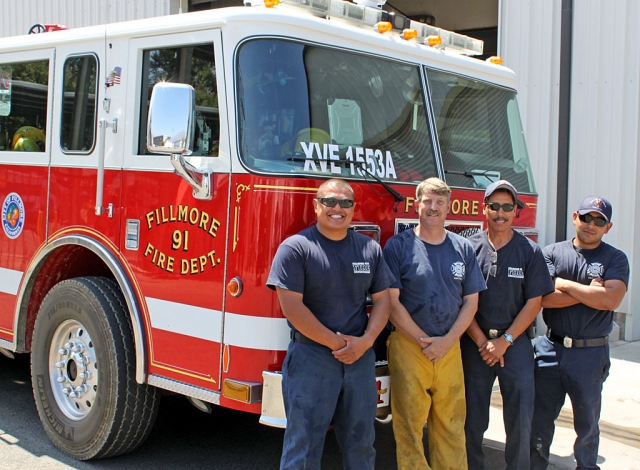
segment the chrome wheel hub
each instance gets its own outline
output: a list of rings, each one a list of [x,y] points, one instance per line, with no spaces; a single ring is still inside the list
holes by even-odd
[[[98,367],[96,353],[90,336],[82,324],[75,320],[67,320],[57,328],[52,338],[49,355],[49,373],[53,394],[60,410],[69,418],[73,420],[80,420],[88,415],[95,401],[98,388]]]

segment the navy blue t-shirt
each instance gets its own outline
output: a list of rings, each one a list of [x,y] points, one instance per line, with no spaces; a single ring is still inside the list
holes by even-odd
[[[511,240],[497,251],[496,277],[490,275],[491,261],[491,253],[495,251],[488,239],[487,232],[485,231],[468,238],[474,247],[476,256],[488,288],[480,293],[478,309],[475,318],[481,329],[505,329],[509,328],[520,311],[529,299],[548,294],[555,290],[541,250],[538,245],[520,233],[515,230]]]
[[[557,277],[589,285],[593,279],[600,277],[605,281],[612,280],[620,280],[628,286],[629,276],[629,265],[627,257],[623,252],[603,242],[594,249],[582,249],[574,245],[572,239],[550,245],[544,248],[543,252],[550,273],[553,278]],[[543,312],[543,318],[546,324],[555,333],[562,336],[567,335],[573,338],[591,338],[607,336],[611,331],[613,324],[613,311],[598,310],[581,303],[571,306],[557,309],[545,308]]]
[[[324,326],[332,331],[360,337],[365,331],[368,321],[366,310],[366,293],[374,294],[386,290],[390,285],[390,274],[383,257],[381,247],[375,240],[349,230],[344,240],[334,241],[323,236],[315,225],[287,239],[280,245],[274,258],[267,282],[267,286],[273,289],[277,287],[303,294],[303,302]]]
[[[448,333],[457,318],[465,296],[477,293],[486,287],[471,244],[465,238],[448,231],[447,236],[442,244],[434,245],[425,242],[417,236],[413,230],[407,230],[389,239],[384,249],[384,256],[394,278],[391,287],[400,289],[400,302],[406,309],[416,324],[430,336],[442,336]]]

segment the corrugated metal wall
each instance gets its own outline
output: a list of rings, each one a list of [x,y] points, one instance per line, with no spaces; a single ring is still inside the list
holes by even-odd
[[[518,98],[529,152],[539,197],[537,220],[537,226],[540,231],[539,243],[543,245],[554,242],[556,189],[556,169],[558,138],[559,60],[560,18],[560,0],[531,2],[503,0],[500,4],[499,53],[503,58],[505,65],[515,71],[518,77]]]
[[[571,108],[568,200],[567,211],[572,214],[583,197],[590,194],[599,194],[609,199],[614,207],[613,228],[603,240],[625,251],[629,258],[632,274],[627,296],[618,310],[627,313],[624,339],[640,340],[640,295],[634,297],[634,292],[640,292],[640,231],[640,185],[640,169],[638,162],[640,155],[640,3],[636,0],[573,0],[573,36],[571,94]],[[539,192],[538,225],[541,231],[540,245],[552,243],[555,237],[558,125],[558,93],[561,0],[545,1],[520,1],[502,0],[500,7],[500,53],[505,59],[505,64],[515,70],[519,77],[519,98],[528,144]],[[574,236],[573,224],[568,224],[567,237]]]
[[[2,7],[2,13],[0,17],[0,37],[5,37],[26,34],[31,26],[36,23],[49,24],[61,24],[73,28],[166,15],[179,12],[180,0],[25,0],[19,1],[0,0]],[[187,11],[187,0],[183,0],[183,11]]]

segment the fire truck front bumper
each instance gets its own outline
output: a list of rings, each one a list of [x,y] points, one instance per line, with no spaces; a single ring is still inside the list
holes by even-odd
[[[286,417],[284,407],[282,391],[282,376],[281,372],[262,371],[263,383],[262,405],[261,414],[259,422],[263,424],[275,427],[286,428]],[[376,383],[378,395],[378,405],[376,418],[380,420],[385,420],[391,414],[390,405],[390,385],[388,367],[386,361],[376,362]]]

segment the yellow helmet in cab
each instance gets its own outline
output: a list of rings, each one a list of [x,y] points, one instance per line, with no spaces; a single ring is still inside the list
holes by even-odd
[[[12,144],[12,150],[19,151],[43,152],[45,148],[45,140],[46,138],[44,133],[41,129],[31,126],[23,126],[16,131],[13,137]]]

